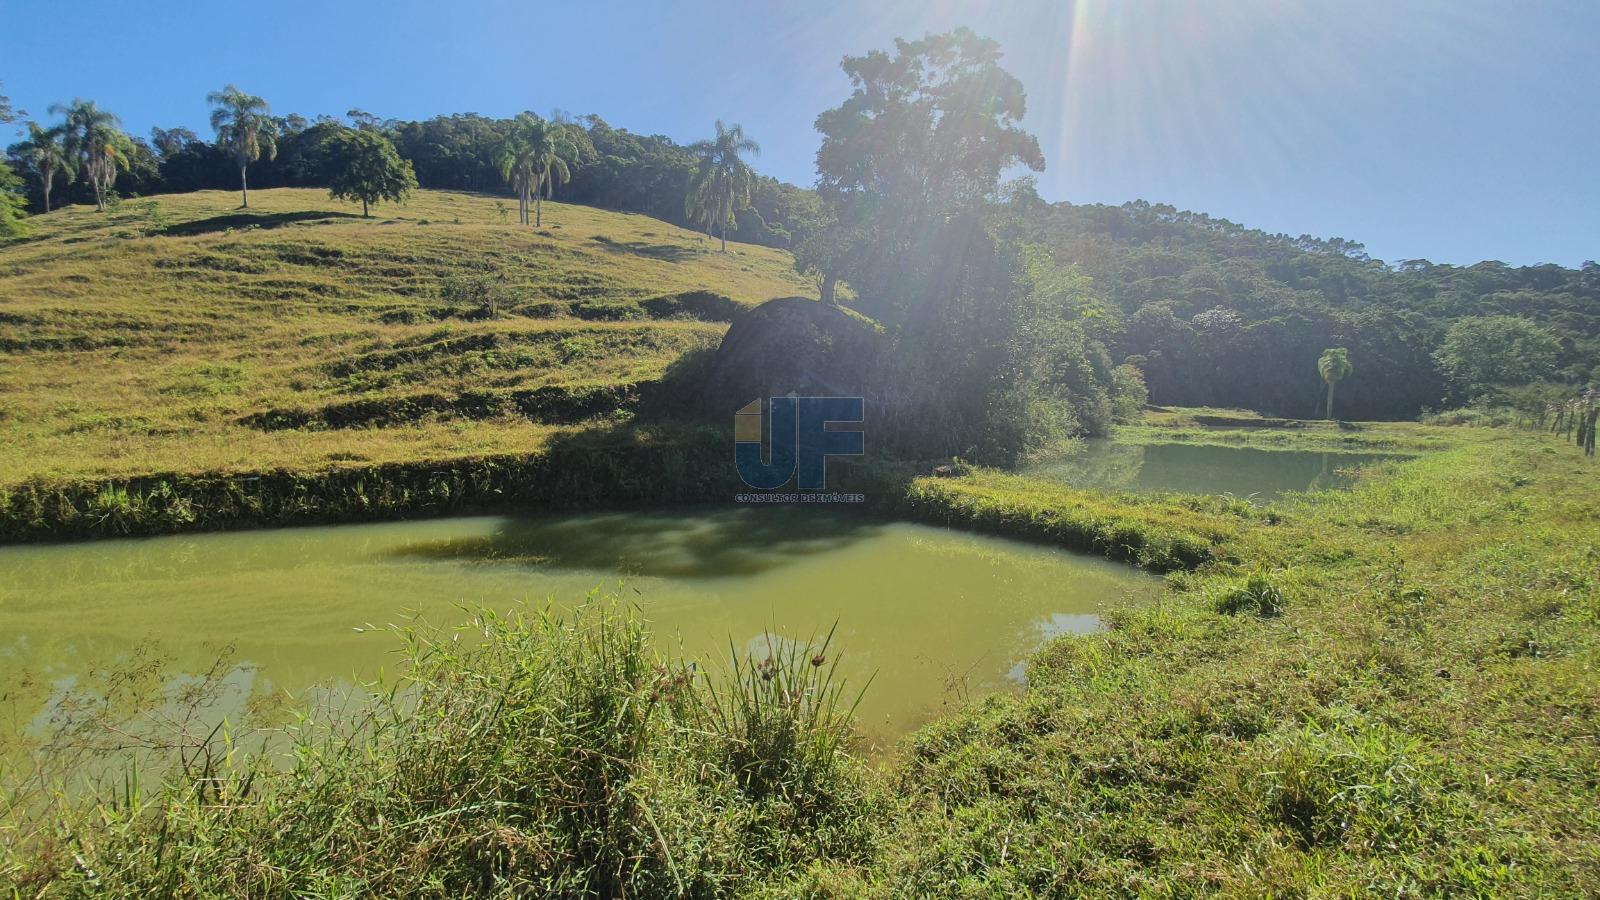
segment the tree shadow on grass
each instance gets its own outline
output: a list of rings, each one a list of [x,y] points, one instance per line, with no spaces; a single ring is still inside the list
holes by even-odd
[[[163,230],[163,234],[174,236],[192,236],[201,234],[221,232],[231,229],[257,228],[270,229],[292,224],[361,218],[359,214],[335,211],[316,211],[309,210],[281,213],[261,213],[241,211],[173,225]]]
[[[682,262],[698,258],[706,252],[700,249],[676,244],[656,243],[649,243],[641,241],[618,241],[603,235],[596,235],[590,240],[612,251],[631,254],[671,262]]]

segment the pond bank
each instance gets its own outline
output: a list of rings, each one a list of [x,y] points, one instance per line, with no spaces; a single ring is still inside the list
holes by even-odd
[[[383,726],[375,753],[334,741],[313,745],[296,771],[247,783],[237,763],[147,794],[135,806],[111,801],[74,812],[33,836],[32,853],[0,854],[0,882],[61,893],[467,893],[541,884],[640,895],[868,896],[1231,893],[1286,895],[1586,895],[1600,891],[1600,746],[1593,738],[1600,694],[1600,469],[1539,434],[1460,428],[1454,450],[1383,469],[1348,492],[1327,492],[1253,518],[1201,503],[1198,510],[1228,524],[1224,555],[1167,581],[1177,590],[1157,604],[1114,612],[1106,632],[1055,640],[1034,658],[1025,693],[993,697],[918,731],[890,772],[871,772],[842,750],[837,701],[823,680],[831,657],[814,647],[750,663],[728,680],[651,669],[630,631],[580,623],[484,623],[492,653],[469,657],[447,644],[422,646],[417,678],[435,687],[429,702]],[[1076,495],[982,472],[976,478],[921,481],[938,509],[991,509],[1053,521]]]
[[[40,481],[0,489],[0,544],[391,520],[488,513],[522,513],[730,502],[740,488],[729,461],[730,434],[716,428],[638,430],[620,427],[558,436],[534,453],[329,468],[310,472],[279,470],[250,473],[178,473],[62,482]],[[848,468],[848,489],[862,493],[874,513],[1043,542],[1164,571],[1193,567],[1211,558],[1238,518],[1263,515],[1243,505],[1208,498],[1120,497],[1113,501],[1101,492],[1010,481],[1004,473],[978,470],[962,478],[924,478],[908,468],[880,461]]]

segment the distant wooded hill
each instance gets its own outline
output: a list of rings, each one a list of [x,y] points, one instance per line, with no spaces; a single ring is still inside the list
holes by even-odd
[[[1029,203],[1021,218],[1033,239],[1051,248],[1059,262],[1075,262],[1094,279],[1093,288],[1125,318],[1113,354],[1130,358],[1146,375],[1153,403],[1244,407],[1278,415],[1315,416],[1324,390],[1315,365],[1325,347],[1348,347],[1355,371],[1339,385],[1339,415],[1351,419],[1405,418],[1426,408],[1470,401],[1483,386],[1451,379],[1435,358],[1453,324],[1475,317],[1511,316],[1533,321],[1554,339],[1554,360],[1521,360],[1536,379],[1581,386],[1600,378],[1600,267],[1591,261],[1577,270],[1550,264],[1516,268],[1493,260],[1469,266],[1437,265],[1421,259],[1389,264],[1368,257],[1359,243],[1273,235],[1220,219],[1141,201],[1120,206]],[[1476,350],[1484,355],[1530,353],[1520,345],[1495,346],[1492,339]]]

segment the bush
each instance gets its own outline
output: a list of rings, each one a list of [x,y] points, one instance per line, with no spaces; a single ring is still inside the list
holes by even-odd
[[[481,275],[462,276],[451,275],[444,278],[440,284],[439,293],[440,299],[457,308],[464,317],[495,318],[498,314],[504,298],[504,279]]]

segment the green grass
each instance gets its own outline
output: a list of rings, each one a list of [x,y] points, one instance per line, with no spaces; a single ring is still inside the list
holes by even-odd
[[[682,661],[656,657],[636,616],[612,598],[595,598],[568,619],[546,610],[507,617],[481,612],[462,629],[477,640],[402,630],[409,650],[404,678],[381,688],[371,708],[353,718],[334,710],[311,710],[292,727],[292,764],[276,768],[215,736],[190,745],[185,770],[148,794],[132,779],[109,789],[79,818],[56,819],[32,834],[28,859],[0,855],[0,886],[55,896],[705,896],[753,881],[768,868],[788,868],[814,854],[853,855],[864,850],[865,768],[840,750],[849,735],[848,705],[826,662],[827,642],[766,655],[730,658],[724,694]]]
[[[660,428],[588,429],[557,435],[531,452],[375,464],[349,463],[314,471],[270,469],[246,473],[157,473],[131,478],[65,480],[25,484],[0,490],[0,543],[366,521],[495,511],[683,504],[730,496],[735,488],[726,461],[727,435],[717,429]]]
[[[285,774],[258,774],[246,796],[236,790],[249,766],[177,779],[169,789],[63,806],[0,870],[23,890],[51,895],[161,891],[197,894],[567,892],[777,896],[1323,895],[1572,896],[1600,892],[1600,704],[1600,469],[1564,444],[1533,433],[1465,426],[1449,429],[1449,449],[1375,467],[1355,490],[1311,495],[1270,510],[1164,496],[1130,504],[992,473],[912,482],[911,498],[961,522],[1040,535],[1078,534],[1083,521],[1121,522],[1111,530],[1204,541],[1206,557],[1167,576],[1172,591],[1156,605],[1117,611],[1102,634],[1055,639],[1032,659],[1026,691],[990,696],[917,732],[882,768],[865,768],[845,751],[841,696],[800,648],[685,678],[678,663],[646,664],[633,624],[477,625],[492,639],[481,655],[448,641],[424,641],[415,675],[428,701],[386,712],[381,732],[344,742],[333,723],[306,730],[310,747]]]
[[[1354,453],[1386,452],[1414,453],[1445,449],[1454,444],[1451,435],[1436,426],[1402,422],[1337,422],[1266,417],[1248,410],[1204,408],[1153,408],[1136,424],[1117,426],[1113,436],[1116,441],[1137,444],[1189,444]]]
[[[716,346],[732,311],[773,297],[814,293],[784,252],[736,244],[723,256],[703,236],[643,216],[551,203],[541,230],[501,223],[491,197],[421,190],[407,206],[384,206],[368,221],[316,190],[281,189],[253,192],[251,210],[238,210],[234,193],[205,192],[126,202],[107,215],[81,205],[34,218],[32,236],[0,246],[0,484],[156,473],[233,473],[277,469],[311,472],[348,463],[406,463],[535,450],[562,429],[516,409],[480,418],[433,410],[410,421],[399,415],[366,430],[328,429],[308,434],[252,428],[251,417],[273,410],[307,414],[356,402],[400,407],[420,393],[453,402],[464,395],[649,383],[686,353]],[[486,319],[479,287],[493,292],[497,315]]]
[[[917,477],[887,504],[896,514],[925,521],[1012,536],[1106,556],[1162,571],[1197,567],[1224,552],[1227,544],[1246,521],[1275,518],[1275,513],[1262,511],[1245,501],[1217,497],[1123,494],[1115,495],[1076,489],[980,468],[961,478]]]
[[[1228,543],[1231,559],[1172,577],[1175,594],[1155,608],[1118,612],[1105,635],[1055,641],[1034,659],[1026,693],[994,697],[917,735],[891,782],[902,803],[872,867],[825,865],[799,881],[840,895],[1216,893],[1274,896],[1399,894],[1464,895],[1593,894],[1600,886],[1600,743],[1595,740],[1600,684],[1600,470],[1567,447],[1527,433],[1464,429],[1454,450],[1389,465],[1355,491],[1320,495],[1288,507],[1273,521],[1246,524]]]

